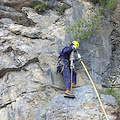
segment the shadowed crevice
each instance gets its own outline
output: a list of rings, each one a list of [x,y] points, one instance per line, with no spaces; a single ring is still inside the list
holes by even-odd
[[[23,69],[24,70],[25,70],[24,67],[30,65],[28,64],[39,62],[39,60],[36,56],[35,58],[28,60],[23,66],[16,68],[4,68],[0,70],[0,78],[2,78],[6,73],[10,72],[19,71]]]

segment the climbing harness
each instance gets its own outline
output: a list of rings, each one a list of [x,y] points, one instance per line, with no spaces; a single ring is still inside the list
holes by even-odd
[[[84,69],[88,76],[93,86],[99,101],[101,106],[106,118],[106,120],[108,120],[108,118],[102,103],[96,88],[92,79],[86,67],[81,58],[80,56],[82,56],[77,52],[79,57],[80,57],[80,61],[84,68]]]
[[[69,62],[67,59],[58,58],[60,59],[58,59],[57,68],[57,72],[62,73],[65,67],[66,68],[68,66]],[[65,61],[66,63],[67,64],[64,63]]]
[[[60,58],[59,57],[58,62],[62,60],[66,62],[70,62],[66,59]]]

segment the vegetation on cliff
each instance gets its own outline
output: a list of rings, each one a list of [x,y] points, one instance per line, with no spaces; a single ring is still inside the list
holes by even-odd
[[[99,24],[101,20],[103,17],[104,16],[105,16],[109,13],[105,13],[107,12],[115,10],[115,9],[117,5],[117,1],[109,0],[101,0],[95,1],[97,0],[91,0],[91,2],[98,4],[98,5],[97,9],[94,10],[87,14],[87,18],[85,15],[85,17],[80,19],[77,23],[73,24],[72,26],[67,29],[67,33],[69,34],[70,32],[74,33],[74,40],[80,40],[80,41],[85,39],[89,37],[91,34],[95,34],[93,33],[98,29],[100,24]]]

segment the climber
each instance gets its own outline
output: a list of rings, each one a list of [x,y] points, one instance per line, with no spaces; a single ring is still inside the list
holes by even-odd
[[[72,98],[76,98],[75,97],[71,92],[70,94],[71,81],[71,77],[70,62],[70,56],[72,51],[74,51],[79,48],[79,43],[77,41],[73,41],[71,45],[69,46],[64,47],[60,53],[59,58],[58,56],[58,60],[57,71],[62,74],[64,79],[65,85],[65,92],[64,97]],[[72,75],[72,88],[75,88],[80,87],[76,85],[76,77],[77,73],[73,70]]]

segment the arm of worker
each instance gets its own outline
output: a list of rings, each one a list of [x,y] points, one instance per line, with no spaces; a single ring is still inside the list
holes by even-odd
[[[65,47],[63,50],[63,53],[72,52],[75,48],[76,50],[76,46],[67,47],[69,46]]]
[[[66,46],[68,47],[66,47],[63,49],[63,53],[68,53],[72,51],[73,50],[72,46],[70,47]]]
[[[81,61],[82,61],[82,59],[80,54],[77,50],[77,59]]]

